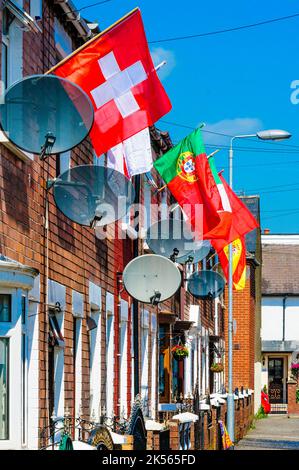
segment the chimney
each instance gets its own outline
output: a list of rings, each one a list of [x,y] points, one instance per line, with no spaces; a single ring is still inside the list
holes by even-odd
[[[264,235],[266,235],[270,234],[270,229],[266,228],[264,230]]]

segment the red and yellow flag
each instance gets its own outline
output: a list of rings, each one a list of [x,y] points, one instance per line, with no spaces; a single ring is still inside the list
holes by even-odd
[[[234,240],[232,243],[233,249],[233,286],[235,290],[241,290],[245,288],[246,280],[246,247],[245,238],[244,236]],[[229,245],[226,245],[223,249],[218,252],[218,256],[225,276],[228,280],[229,268]]]

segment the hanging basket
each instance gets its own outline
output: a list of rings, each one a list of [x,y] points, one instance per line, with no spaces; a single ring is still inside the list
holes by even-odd
[[[215,373],[219,373],[223,372],[224,368],[223,364],[221,363],[213,363],[211,367],[210,368],[211,371]]]
[[[294,378],[298,380],[299,374],[299,363],[292,363],[291,366],[291,373]]]
[[[187,347],[182,345],[176,345],[171,349],[172,355],[173,353],[173,358],[177,360],[178,361],[182,361],[184,358],[189,356],[189,351]]]

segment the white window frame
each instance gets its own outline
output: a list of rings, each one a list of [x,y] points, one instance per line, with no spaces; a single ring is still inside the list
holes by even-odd
[[[23,290],[15,288],[0,288],[0,294],[4,294],[11,295],[11,322],[0,322],[0,338],[9,338],[9,369],[8,373],[9,397],[9,439],[5,440],[0,440],[0,450],[15,449],[20,449],[22,445],[22,364],[21,337],[22,333],[21,302]]]

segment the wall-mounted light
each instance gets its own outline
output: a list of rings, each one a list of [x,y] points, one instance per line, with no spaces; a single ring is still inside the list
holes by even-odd
[[[265,366],[265,362],[266,360],[264,355],[262,358],[262,365]]]

